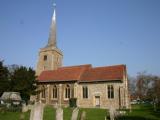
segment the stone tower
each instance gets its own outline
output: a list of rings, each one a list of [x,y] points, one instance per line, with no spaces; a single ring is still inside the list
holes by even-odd
[[[48,41],[47,45],[43,48],[41,48],[39,53],[39,57],[36,70],[36,75],[39,76],[42,71],[49,70],[54,70],[61,66],[62,66],[62,61],[63,55],[61,51],[57,48],[56,39],[56,12],[54,8],[54,13],[53,13],[51,25]]]

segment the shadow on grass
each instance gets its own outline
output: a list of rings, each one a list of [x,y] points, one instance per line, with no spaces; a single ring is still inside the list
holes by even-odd
[[[159,118],[159,120],[160,120],[160,115],[160,111],[156,111],[156,112],[151,111],[151,113],[150,114],[158,118]]]
[[[30,116],[30,111],[24,113],[20,112],[11,112],[5,111],[4,113],[0,112],[0,120],[22,120],[20,119],[25,120],[29,120]]]
[[[157,119],[151,118],[147,118],[140,116],[121,116],[116,119],[117,120],[159,120]]]

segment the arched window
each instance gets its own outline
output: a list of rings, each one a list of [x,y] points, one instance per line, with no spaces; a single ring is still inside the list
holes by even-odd
[[[69,99],[70,97],[71,92],[70,87],[68,84],[65,88],[65,99]]]
[[[87,86],[83,86],[83,98],[88,98],[88,87]]]
[[[58,90],[56,85],[55,84],[52,90],[54,91],[52,91],[52,95],[53,99],[57,99],[58,95]]]
[[[45,98],[46,94],[45,96],[45,88],[46,87],[42,86],[41,98]]]
[[[109,99],[113,99],[114,97],[114,89],[113,85],[108,85],[108,97]]]

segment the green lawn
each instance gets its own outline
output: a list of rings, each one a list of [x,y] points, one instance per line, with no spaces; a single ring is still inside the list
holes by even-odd
[[[56,115],[56,110],[52,107],[54,106],[45,106],[43,116],[43,120],[55,120],[56,118],[55,119]]]
[[[153,107],[150,105],[133,105],[132,108],[132,112],[128,112],[125,116],[123,116],[117,120],[160,120],[160,112],[155,112],[153,111]],[[107,115],[107,111],[106,109],[92,108],[79,108],[78,120],[80,120],[80,117],[83,111],[85,111],[86,115],[86,119],[84,120],[104,120]],[[29,111],[25,113],[17,112],[3,112],[5,113],[0,112],[0,120],[19,120],[21,116],[22,117],[25,118],[22,120],[29,120],[30,116],[30,111]],[[43,120],[55,120],[56,112],[56,110],[52,107],[54,106],[45,106],[44,111]],[[73,108],[69,108],[63,108],[63,119],[66,120],[70,120],[72,115]]]
[[[68,108],[63,108],[63,120],[71,120],[71,119],[73,108],[67,107]]]
[[[25,118],[22,120],[29,120],[30,118],[30,111],[24,113],[18,112],[3,112],[5,113],[0,112],[0,120],[20,120],[20,118]]]
[[[86,119],[84,120],[104,120],[106,115],[107,115],[107,110],[106,109],[92,108],[80,108],[78,116],[78,120],[80,120],[80,117],[83,111],[87,112],[86,113]]]
[[[122,119],[129,120],[139,120],[137,119],[142,120],[160,120],[160,112],[155,112],[154,113],[153,108],[151,105],[147,105],[141,104],[143,105],[133,105],[132,108],[132,112],[129,112],[128,115],[125,116],[121,119],[124,120]]]

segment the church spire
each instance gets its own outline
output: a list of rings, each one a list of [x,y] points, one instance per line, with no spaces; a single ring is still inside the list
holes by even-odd
[[[53,13],[51,25],[49,35],[48,41],[47,45],[43,48],[40,49],[39,55],[39,59],[37,64],[36,73],[37,76],[40,75],[41,72],[47,70],[52,70],[59,69],[57,68],[62,66],[63,53],[57,48],[56,43],[56,16],[55,3],[54,5],[54,11]]]
[[[56,8],[55,10],[56,6],[54,3],[54,10],[53,14],[52,19],[50,30],[48,42],[47,47],[56,47]]]

